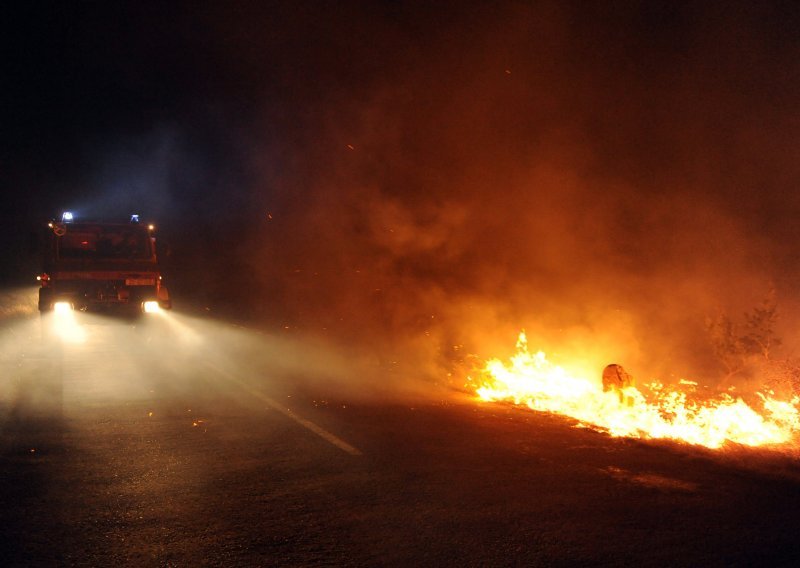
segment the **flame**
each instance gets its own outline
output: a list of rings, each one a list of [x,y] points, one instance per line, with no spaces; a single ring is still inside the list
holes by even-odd
[[[529,353],[526,335],[521,332],[517,344],[517,352],[507,365],[497,359],[489,360],[481,372],[477,395],[485,401],[511,401],[515,404],[524,404],[534,410],[558,413],[574,418],[582,425],[606,432],[612,436],[642,438],[667,438],[718,449],[728,441],[749,446],[800,445],[800,395],[790,400],[779,400],[758,392],[760,412],[741,399],[725,394],[711,400],[701,401],[691,399],[687,393],[665,387],[657,381],[643,387],[645,393],[631,385],[617,390],[604,391],[600,382],[573,375],[547,360],[544,352]],[[682,385],[697,385],[691,381],[682,381]]]

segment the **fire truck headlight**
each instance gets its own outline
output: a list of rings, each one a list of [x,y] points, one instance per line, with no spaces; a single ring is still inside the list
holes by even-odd
[[[143,303],[143,311],[146,313],[157,313],[161,310],[157,301],[147,301]]]
[[[69,302],[63,301],[59,301],[54,304],[54,310],[55,314],[63,315],[64,314],[68,314],[72,312],[72,306]]]

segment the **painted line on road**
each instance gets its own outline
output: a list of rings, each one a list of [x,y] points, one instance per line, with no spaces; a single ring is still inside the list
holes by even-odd
[[[277,401],[250,386],[236,376],[212,363],[204,361],[203,364],[235,384],[240,388],[249,394],[265,403],[271,408],[281,413],[348,454],[356,456],[362,455],[362,452],[353,446],[309,420],[305,419]]]

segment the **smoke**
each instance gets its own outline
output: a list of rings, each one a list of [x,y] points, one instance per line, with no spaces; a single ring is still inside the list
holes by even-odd
[[[527,328],[532,345],[594,362],[598,370],[611,361],[622,363],[641,375],[663,377],[717,373],[703,321],[719,309],[737,315],[753,306],[776,284],[782,296],[794,272],[781,264],[788,219],[799,203],[789,195],[790,147],[766,133],[793,112],[773,109],[753,82],[765,81],[765,90],[786,91],[794,82],[784,75],[767,76],[790,59],[765,44],[769,14],[730,16],[717,25],[710,14],[662,7],[670,16],[669,31],[660,31],[648,6],[632,6],[594,22],[594,14],[550,6],[543,8],[513,7],[490,14],[467,14],[420,38],[389,23],[361,22],[375,36],[392,28],[391,67],[351,87],[335,84],[322,100],[308,100],[307,121],[300,121],[288,168],[270,181],[279,189],[255,200],[263,218],[249,240],[245,262],[267,290],[286,326],[360,344],[382,370],[440,378],[467,352],[491,355],[508,353],[520,328]]]
[[[191,299],[214,312],[234,313],[270,330],[316,338],[385,381],[442,380],[472,352],[483,357],[508,355],[520,328],[527,329],[531,347],[589,361],[598,369],[615,361],[640,376],[717,375],[703,321],[720,310],[738,317],[774,287],[787,325],[796,309],[798,200],[793,189],[800,172],[794,142],[798,135],[796,14],[788,7],[681,5],[648,2],[590,6],[557,2],[455,9],[437,6],[352,4],[325,11],[312,2],[291,8],[276,6],[205,7],[170,34],[157,25],[148,32],[147,55],[163,56],[150,74],[140,63],[127,69],[123,84],[169,85],[175,90],[161,113],[149,98],[147,128],[107,145],[96,137],[85,149],[97,162],[90,182],[91,208],[107,211],[143,205],[162,228],[176,305]]]
[[[0,291],[0,324],[4,323],[8,320],[14,321],[14,319],[33,315],[37,310],[37,298],[34,288],[29,287],[27,288],[13,288]]]

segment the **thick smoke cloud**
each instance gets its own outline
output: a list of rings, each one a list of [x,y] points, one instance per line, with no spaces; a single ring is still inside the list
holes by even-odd
[[[263,282],[279,281],[276,289],[288,326],[356,336],[385,367],[404,362],[423,373],[442,373],[423,365],[457,359],[464,351],[507,353],[519,328],[526,327],[540,347],[590,360],[598,367],[616,360],[643,374],[717,373],[703,325],[705,317],[721,309],[737,316],[778,285],[783,305],[791,310],[794,271],[785,267],[785,237],[797,204],[789,186],[797,174],[787,136],[797,109],[775,107],[794,86],[794,44],[777,49],[770,38],[780,13],[695,13],[694,9],[630,5],[617,14],[594,14],[562,7],[504,9],[497,12],[465,15],[418,39],[409,30],[393,29],[401,56],[384,72],[376,72],[368,85],[339,86],[323,100],[310,102],[292,167],[277,179],[281,195],[254,196],[265,217],[252,245],[264,263],[251,266]],[[379,35],[392,25],[386,20],[376,28],[364,21],[364,27]]]
[[[121,78],[153,89],[142,128],[130,127],[111,144],[95,134],[83,148],[91,198],[113,208],[146,201],[163,225],[177,294],[218,311],[237,312],[268,326],[327,338],[381,373],[442,377],[467,353],[507,355],[520,328],[528,329],[532,346],[590,361],[597,369],[614,360],[642,375],[718,374],[704,330],[704,318],[720,310],[738,317],[775,288],[783,316],[785,343],[791,345],[790,321],[796,308],[797,196],[798,63],[797,12],[791,5],[681,5],[653,2],[593,5],[554,3],[531,6],[524,2],[456,9],[423,5],[350,4],[331,10],[312,3],[289,7],[259,5],[205,6],[190,17],[176,12],[174,29],[158,23],[134,45],[156,64],[149,70],[126,51]],[[146,10],[133,19],[133,31],[154,20]]]

